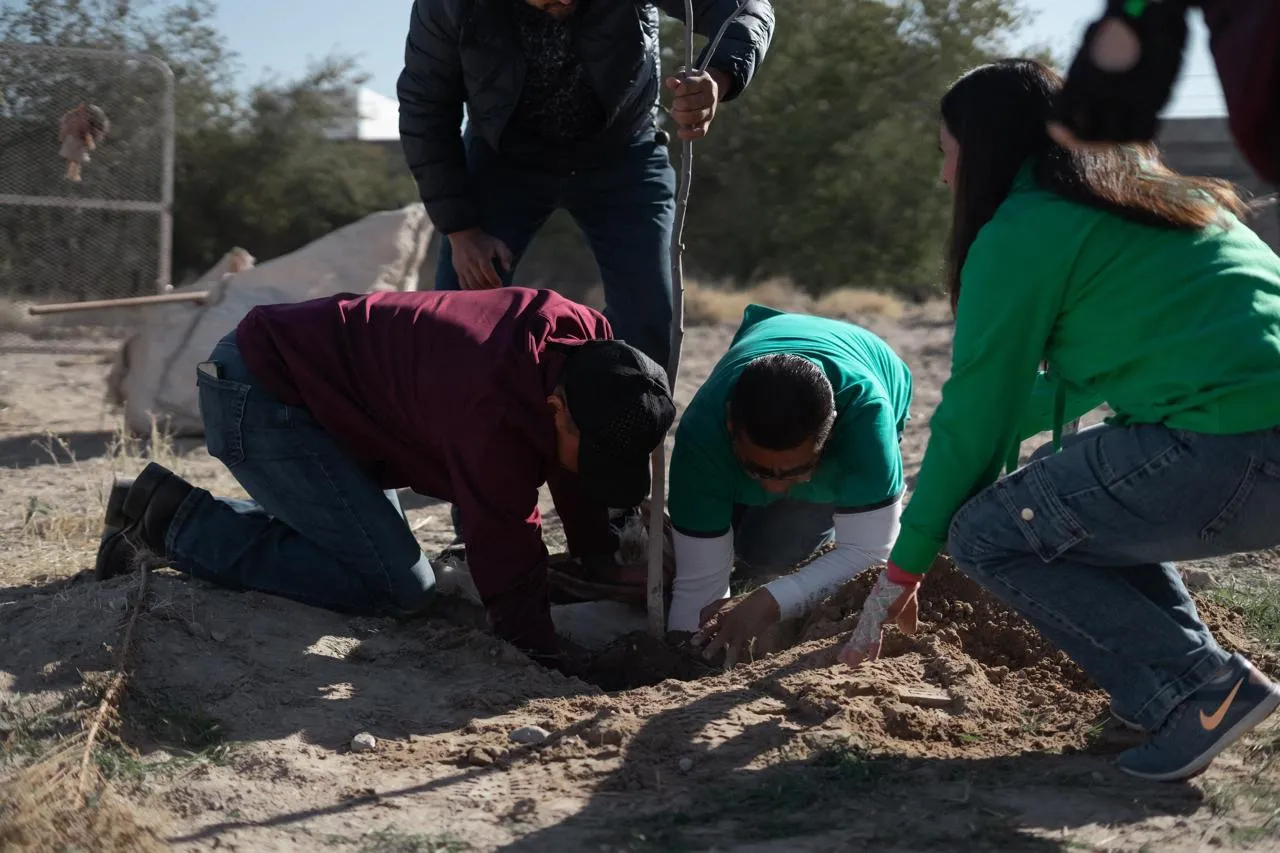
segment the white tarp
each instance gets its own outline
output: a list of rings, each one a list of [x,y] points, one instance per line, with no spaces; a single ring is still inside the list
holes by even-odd
[[[405,291],[418,290],[418,274],[434,231],[421,202],[396,210],[377,212],[335,231],[291,253],[256,266],[240,249],[232,251],[200,280],[172,291],[210,290],[210,297],[204,302],[158,304],[142,308],[142,329],[125,343],[107,380],[107,399],[123,407],[127,430],[138,435],[150,435],[153,422],[173,437],[198,437],[204,435],[195,386],[196,364],[206,359],[216,343],[256,305],[295,302],[341,292]]]

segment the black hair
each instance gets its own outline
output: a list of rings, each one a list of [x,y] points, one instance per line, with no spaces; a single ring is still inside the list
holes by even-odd
[[[1064,198],[1143,224],[1175,230],[1196,230],[1221,220],[1224,210],[1243,217],[1247,209],[1229,181],[1180,175],[1164,165],[1155,144],[1115,145],[1088,151],[1070,151],[1054,143],[1046,131],[1064,82],[1054,69],[1034,59],[1008,58],[978,66],[959,78],[940,100],[941,119],[959,147],[947,265],[948,288],[953,308],[958,304],[962,269],[978,233],[1009,195],[1015,176],[1024,162],[1030,160],[1036,184]]]
[[[818,449],[824,444],[834,421],[834,399],[832,387],[823,370],[812,360],[793,354],[771,354],[755,358],[744,368],[731,392],[729,400],[729,417],[736,434],[744,435],[756,446],[770,450],[791,450],[812,438]]]

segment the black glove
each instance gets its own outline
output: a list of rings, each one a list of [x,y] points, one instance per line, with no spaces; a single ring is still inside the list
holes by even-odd
[[[1155,136],[1160,111],[1167,102],[1181,66],[1187,33],[1186,12],[1192,0],[1108,0],[1105,14],[1086,30],[1082,44],[1070,67],[1054,118],[1081,141],[1122,143],[1151,141]],[[1113,28],[1118,24],[1127,27],[1136,39],[1139,49],[1136,63],[1124,69],[1107,71],[1095,65],[1091,53],[1093,42],[1104,25]]]

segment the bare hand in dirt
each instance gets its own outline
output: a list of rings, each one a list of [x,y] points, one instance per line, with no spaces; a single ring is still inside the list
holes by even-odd
[[[665,81],[666,88],[673,91],[675,95],[671,109],[671,116],[678,125],[677,136],[683,140],[696,140],[705,136],[714,117],[719,100],[732,84],[727,75],[717,70],[699,72],[681,69]]]
[[[761,588],[746,596],[715,602],[720,606],[708,618],[704,609],[704,621],[692,641],[695,646],[705,646],[703,656],[710,659],[723,648],[726,652],[726,663],[730,668],[753,639],[778,621],[780,617],[780,611],[776,601],[767,589]]]
[[[703,626],[717,614],[721,610],[728,605],[734,602],[734,598],[727,597],[715,600],[701,609],[699,617],[699,627]],[[697,631],[693,636],[698,636]]]
[[[513,262],[513,256],[509,248],[500,240],[477,228],[473,228],[449,234],[453,265],[461,286],[465,290],[495,289],[501,287],[503,283],[501,275],[509,271]]]
[[[853,634],[840,651],[838,660],[852,668],[879,657],[885,627],[893,621],[903,633],[912,634],[917,630],[918,616],[917,592],[920,582],[891,564],[878,577],[866,601]]]

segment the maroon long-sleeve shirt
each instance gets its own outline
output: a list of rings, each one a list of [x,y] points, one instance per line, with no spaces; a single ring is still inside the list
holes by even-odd
[[[616,546],[608,527],[607,509],[589,504],[573,475],[558,465],[553,418],[545,400],[557,383],[567,348],[588,340],[613,338],[611,328],[602,314],[547,290],[506,288],[484,291],[344,294],[297,303],[255,307],[238,325],[237,342],[247,366],[261,384],[285,403],[302,407],[386,488],[406,488],[456,504],[460,508],[470,570],[496,633],[524,649],[553,654],[557,646],[546,590],[547,551],[542,540],[537,490],[547,481],[574,555],[606,553]]]

